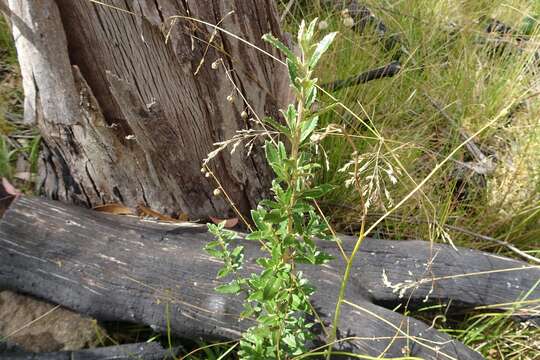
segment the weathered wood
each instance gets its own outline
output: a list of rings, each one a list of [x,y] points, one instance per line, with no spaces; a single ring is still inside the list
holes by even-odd
[[[231,138],[237,130],[254,126],[239,115],[249,107],[260,116],[277,113],[277,109],[287,103],[290,95],[286,67],[259,51],[219,31],[214,35],[214,28],[189,19],[171,18],[180,15],[216,24],[276,56],[276,52],[260,38],[268,31],[282,38],[275,2],[271,0],[239,0],[223,1],[201,0],[104,0],[99,3],[86,0],[44,0],[40,1],[8,0],[8,9],[20,63],[25,95],[25,120],[39,126],[45,145],[41,166],[41,187],[50,198],[91,206],[117,201],[132,206],[142,203],[158,211],[170,214],[187,213],[193,218],[213,216],[224,218],[233,214],[229,202],[211,195],[216,183],[200,174],[201,162],[213,148],[213,143]],[[241,145],[234,154],[224,152],[210,165],[229,195],[241,211],[248,212],[263,196],[273,177],[258,146],[249,156]],[[210,65],[220,57],[224,60],[217,71]],[[237,98],[233,104],[225,100],[231,93]],[[230,81],[224,70],[230,71]]]
[[[241,331],[251,324],[250,320],[238,320],[243,299],[216,293],[213,289],[218,283],[214,277],[220,264],[200,250],[212,238],[203,225],[160,224],[127,217],[108,215],[41,199],[22,197],[10,206],[0,224],[0,285],[40,297],[102,320],[120,320],[146,324],[158,329],[164,329],[169,318],[171,330],[179,336],[192,337],[238,339]],[[400,242],[366,239],[356,261],[346,299],[360,307],[343,304],[341,335],[357,337],[344,343],[342,347],[375,357],[386,349],[385,356],[401,356],[405,347],[413,355],[428,359],[474,359],[482,357],[421,322],[384,308],[409,301],[411,308],[433,303],[453,301],[452,309],[465,306],[502,304],[514,301],[531,288],[540,277],[540,269],[521,262],[471,250],[459,249],[417,241]],[[334,243],[327,242],[318,244],[337,258],[321,270],[306,266],[302,269],[318,289],[312,301],[325,323],[331,319],[343,267]],[[256,268],[253,261],[260,255],[258,244],[245,241],[247,260],[246,273]],[[387,284],[419,280],[419,287],[406,290],[402,299]],[[344,249],[350,253],[353,238],[343,237]],[[540,289],[535,289],[528,299],[540,299]],[[320,341],[325,341],[321,332]]]
[[[155,360],[174,359],[176,355],[174,349],[172,352],[162,347],[159,343],[153,342],[149,343],[138,343],[121,345],[74,351],[64,351],[48,353],[32,353],[20,351],[12,351],[0,352],[0,358],[3,360],[100,360],[104,359],[127,360],[137,359],[142,360]]]

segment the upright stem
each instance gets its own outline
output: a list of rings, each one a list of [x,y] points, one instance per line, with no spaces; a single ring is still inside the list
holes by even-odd
[[[339,326],[341,307],[344,298],[347,285],[349,280],[353,262],[358,251],[365,237],[365,216],[362,217],[361,227],[358,239],[352,252],[346,263],[345,273],[341,282],[338,298],[335,309],[332,329],[331,336],[328,342],[329,343],[327,352],[326,357],[327,360],[330,360],[332,352],[332,345],[337,337],[337,330]]]

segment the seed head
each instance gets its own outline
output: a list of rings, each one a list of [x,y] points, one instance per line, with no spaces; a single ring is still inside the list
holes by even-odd
[[[211,68],[215,70],[218,68],[220,59],[215,60],[211,65]]]
[[[354,21],[352,17],[348,16],[343,19],[343,23],[346,27],[350,28],[354,26]]]
[[[235,99],[234,95],[230,94],[232,95],[227,96],[227,101],[231,103],[233,103]]]
[[[327,22],[323,20],[324,21],[320,21],[318,25],[319,30],[323,30],[327,29],[329,25],[328,24]]]
[[[221,194],[221,190],[218,188],[217,188],[213,190],[213,195],[215,196],[219,196]]]

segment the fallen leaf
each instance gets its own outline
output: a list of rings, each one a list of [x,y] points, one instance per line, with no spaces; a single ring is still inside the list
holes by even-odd
[[[232,228],[238,224],[238,218],[222,219],[217,218],[213,217],[210,217],[210,218],[214,224],[218,224],[223,222],[224,220],[225,222],[224,227],[227,228]]]
[[[134,215],[134,212],[129,208],[121,204],[117,203],[110,203],[103,205],[97,206],[93,208],[96,211],[108,213],[116,215]]]
[[[14,187],[6,178],[2,178],[2,185],[5,192],[16,197],[21,195],[21,192]]]

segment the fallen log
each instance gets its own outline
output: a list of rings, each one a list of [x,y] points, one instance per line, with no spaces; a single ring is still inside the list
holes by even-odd
[[[0,358],[3,360],[91,360],[104,359],[127,360],[137,359],[144,360],[153,360],[174,359],[176,354],[174,350],[170,351],[163,348],[159,343],[153,342],[148,343],[138,343],[113,346],[90,349],[86,349],[74,351],[64,351],[45,353],[35,353],[19,351],[9,352],[0,352]]]
[[[366,83],[371,81],[380,79],[388,77],[392,77],[399,73],[401,67],[398,61],[394,61],[389,64],[378,68],[369,70],[359,74],[343,80],[338,80],[322,85],[322,88],[328,91],[336,91],[342,89],[346,87],[354,86]]]
[[[221,264],[202,251],[203,244],[213,239],[204,226],[191,224],[184,225],[157,223],[124,216],[113,216],[38,198],[21,197],[13,202],[0,223],[0,286],[39,297],[101,320],[127,321],[145,324],[164,331],[168,326],[174,334],[187,338],[222,339],[238,339],[245,328],[253,324],[250,319],[239,320],[243,299],[216,293],[213,288],[220,284],[214,277]],[[482,359],[481,355],[420,321],[386,309],[399,304],[413,308],[432,303],[452,302],[454,306],[492,305],[495,309],[504,309],[504,304],[517,300],[526,292],[533,289],[528,299],[540,300],[540,288],[532,289],[540,277],[540,268],[518,261],[467,249],[455,250],[448,246],[418,241],[390,241],[366,239],[356,260],[342,313],[339,348],[373,356],[397,357],[406,354],[426,359]],[[304,273],[318,289],[313,297],[313,304],[322,320],[318,341],[324,343],[324,328],[332,318],[343,268],[335,243],[321,241],[320,246],[337,258],[322,268],[303,267]],[[246,272],[257,270],[253,260],[261,255],[258,244],[246,241]],[[343,236],[343,246],[349,254],[355,239]]]

